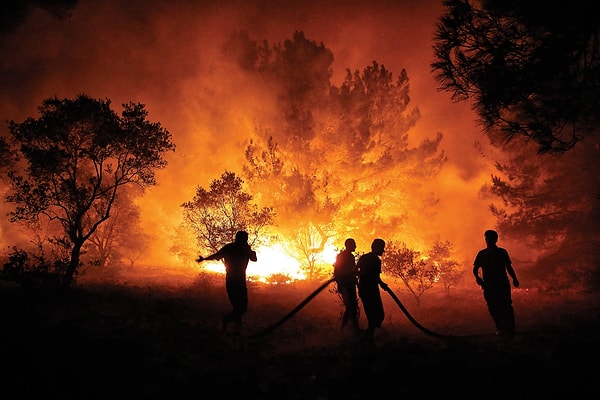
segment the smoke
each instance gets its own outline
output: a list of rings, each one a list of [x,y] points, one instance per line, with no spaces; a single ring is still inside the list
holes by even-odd
[[[33,9],[20,25],[0,38],[1,61],[0,114],[2,121],[21,121],[28,117],[37,117],[37,107],[43,99],[54,96],[71,98],[80,93],[112,100],[114,109],[119,113],[121,104],[131,101],[145,103],[151,121],[157,121],[170,131],[177,148],[175,153],[167,155],[169,165],[157,174],[158,186],[148,189],[138,203],[144,227],[156,240],[144,261],[156,265],[175,262],[169,251],[172,232],[182,221],[181,203],[192,199],[197,185],[206,187],[225,170],[242,171],[244,149],[256,124],[253,114],[268,119],[275,116],[277,101],[269,89],[250,79],[222,55],[223,44],[233,32],[246,31],[253,40],[276,44],[292,37],[295,31],[303,31],[308,39],[324,44],[334,55],[331,82],[340,85],[347,70],[361,70],[376,60],[396,77],[406,68],[410,81],[411,107],[419,107],[421,118],[410,134],[417,141],[443,133],[442,146],[449,159],[439,178],[427,184],[440,199],[439,210],[447,216],[443,224],[422,227],[433,237],[453,242],[460,258],[470,259],[483,244],[481,233],[494,225],[494,221],[487,208],[489,200],[480,196],[480,188],[488,183],[493,160],[485,157],[475,143],[482,138],[467,105],[451,103],[448,94],[438,92],[430,70],[432,36],[443,6],[440,1],[309,1],[284,3],[275,1],[119,1],[79,1],[69,18],[58,19],[42,9]],[[3,220],[0,241],[4,249],[16,240],[9,227]],[[0,210],[4,215],[6,204]]]

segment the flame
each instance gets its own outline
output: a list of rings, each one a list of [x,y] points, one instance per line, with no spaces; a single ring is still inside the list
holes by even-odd
[[[282,245],[278,244],[267,246],[262,246],[257,249],[257,261],[249,263],[247,270],[247,276],[250,281],[256,281],[264,283],[288,283],[299,280],[304,280],[307,278],[300,261],[287,253]],[[332,244],[328,244],[318,255],[317,259],[322,263],[329,265],[333,265],[337,254],[337,250]],[[203,266],[204,270],[224,274],[225,270],[224,264],[220,261],[206,261]],[[271,279],[275,276],[279,277],[279,279]]]
[[[247,270],[247,274],[250,280],[255,280],[263,282],[267,282],[268,278],[274,275],[287,276],[289,281],[306,279],[306,277],[301,267],[301,263],[288,254],[281,245],[276,244],[269,246],[262,246],[257,249],[257,261],[250,263]]]
[[[333,245],[334,244],[330,244],[326,245],[322,253],[321,254],[322,260],[328,264],[333,265],[334,261],[335,262],[338,251]]]

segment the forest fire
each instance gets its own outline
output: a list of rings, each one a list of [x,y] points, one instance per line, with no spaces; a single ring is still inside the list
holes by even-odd
[[[202,397],[298,400],[419,397],[595,398],[600,341],[600,256],[599,135],[600,27],[597,1],[415,0],[327,1],[9,0],[0,17],[0,230],[0,331],[3,393],[9,398],[165,398]],[[356,281],[350,272],[347,289],[332,265],[349,238],[362,272]],[[507,293],[501,267],[509,261],[516,273]],[[225,272],[223,253],[239,272],[255,250],[245,275]],[[499,233],[498,250],[484,240],[487,229]],[[343,262],[352,272],[351,254]]]
[[[67,270],[72,275],[80,265],[162,265],[166,270],[191,265],[195,253],[207,254],[230,240],[235,228],[251,228],[260,254],[259,262],[249,266],[248,277],[261,281],[316,280],[331,267],[331,249],[352,236],[363,253],[374,238],[381,237],[412,258],[408,261],[434,269],[456,264],[466,271],[481,243],[481,232],[500,225],[503,242],[518,263],[546,274],[537,264],[541,258],[553,273],[564,267],[562,260],[583,255],[582,244],[597,240],[597,228],[591,222],[597,208],[595,168],[598,150],[594,140],[569,150],[579,138],[549,141],[551,147],[563,145],[570,151],[561,158],[537,154],[536,142],[517,137],[505,147],[499,131],[484,141],[470,105],[450,102],[431,72],[431,52],[443,66],[446,48],[434,35],[445,5],[433,0],[420,4],[382,4],[365,10],[360,6],[341,12],[342,4],[290,5],[280,17],[267,16],[252,2],[236,5],[236,10],[191,3],[174,8],[167,3],[141,10],[144,23],[130,24],[131,8],[84,3],[24,16],[1,37],[0,45],[13,62],[3,65],[2,120],[14,122],[1,137],[15,140],[0,145],[12,157],[22,145],[34,155],[57,147],[59,155],[93,155],[96,159],[65,159],[62,167],[89,165],[89,171],[65,169],[50,177],[27,175],[48,166],[33,157],[30,171],[15,169],[2,181],[1,192],[12,200],[0,205],[2,213],[21,212],[0,220],[0,239],[7,259],[24,247],[33,259],[53,256],[59,265],[70,257]],[[66,188],[79,188],[70,198],[85,194],[86,209],[75,209],[61,196]],[[109,142],[123,147],[107,158],[94,144]],[[119,121],[121,130],[86,131],[80,127],[106,127],[107,122]],[[63,189],[52,192],[44,183],[64,180]],[[53,46],[22,46],[42,37]],[[114,171],[127,171],[135,160],[136,174],[119,176]],[[52,204],[40,220],[31,212]],[[55,132],[70,132],[57,145]],[[55,121],[54,131],[43,130],[47,121]],[[562,122],[566,114],[554,126],[587,126]],[[100,193],[117,193],[116,197],[93,197]],[[92,114],[107,117],[92,124]],[[118,30],[106,30],[107,19]],[[149,152],[138,152],[142,141]],[[76,149],[74,143],[94,146]],[[587,268],[594,260],[581,259]],[[219,262],[205,268],[221,269]],[[114,160],[127,160],[113,168]],[[134,182],[146,187],[133,190]],[[595,63],[576,62],[573,67]],[[515,129],[526,124],[507,124]],[[76,93],[86,93],[85,102]]]
[[[198,232],[182,225],[182,203],[191,202],[194,188],[203,187],[210,193],[210,182],[220,179],[225,169],[244,181],[240,191],[251,196],[253,205],[273,208],[275,219],[260,232],[259,237],[277,236],[276,250],[262,250],[258,263],[249,266],[249,276],[262,280],[275,274],[292,279],[310,279],[311,266],[330,268],[332,260],[320,246],[341,246],[345,238],[352,235],[364,250],[375,236],[400,240],[423,250],[439,236],[450,238],[458,257],[472,252],[464,239],[493,220],[484,208],[472,208],[473,220],[463,221],[461,229],[434,214],[434,203],[446,217],[461,209],[460,197],[478,202],[471,193],[462,192],[484,182],[487,171],[471,172],[464,186],[435,184],[449,180],[438,173],[455,150],[462,155],[449,161],[453,172],[457,161],[465,162],[463,143],[445,145],[433,132],[443,130],[427,119],[419,126],[418,102],[434,98],[419,88],[410,93],[411,105],[406,104],[409,78],[420,81],[424,68],[409,59],[409,76],[403,75],[404,64],[394,59],[384,60],[392,69],[373,62],[373,54],[362,55],[359,62],[306,33],[274,29],[290,49],[286,54],[276,40],[268,44],[274,59],[255,59],[254,63],[268,68],[255,69],[241,62],[244,54],[254,54],[263,33],[240,34],[238,29],[249,21],[231,21],[231,25],[211,27],[220,34],[202,32],[195,27],[187,27],[198,43],[175,40],[188,61],[183,64],[170,55],[160,61],[169,76],[169,91],[154,91],[160,86],[148,85],[138,99],[148,105],[148,119],[159,122],[171,133],[177,150],[164,156],[168,166],[156,172],[156,185],[142,192],[122,192],[111,212],[110,222],[101,225],[85,246],[82,263],[123,263],[139,266],[188,264],[195,253],[215,250],[196,240]],[[68,75],[77,92],[114,99],[113,107],[118,113],[118,104],[130,99],[127,82],[139,81],[139,71],[157,64],[139,65],[139,60],[154,57],[154,49],[138,49],[145,55],[133,63],[122,63],[109,80],[97,76],[85,65],[72,64],[82,72]],[[76,8],[88,21],[81,26],[78,19],[67,19],[64,26],[52,24],[54,42],[81,37],[74,31],[104,25],[91,5],[81,4]],[[30,232],[4,219],[0,222],[0,237],[5,249],[13,245],[30,248]],[[29,117],[36,118],[36,101],[13,104],[20,97],[12,95],[3,97],[4,110],[23,110],[3,115],[3,119],[19,122]],[[106,40],[94,54],[128,54],[121,40]],[[48,65],[41,74],[50,87],[59,81],[63,68]],[[356,42],[339,44],[328,29],[316,31],[333,44],[361,53]],[[426,46],[431,39],[407,28],[414,49]],[[6,46],[16,45],[25,31],[4,38]],[[368,84],[373,97],[364,102],[359,87]],[[110,18],[130,30],[122,11]],[[209,52],[219,68],[208,66],[200,55]],[[150,31],[156,21],[166,29],[165,21],[149,16]],[[72,97],[70,88],[63,91],[50,90],[60,96]],[[347,66],[358,73],[353,78],[343,76]],[[469,170],[482,163],[475,157],[468,162]],[[164,100],[186,106],[163,108]],[[3,213],[13,209],[11,204],[1,204]],[[400,9],[392,15],[409,20]],[[381,107],[377,99],[388,98],[387,106]],[[44,241],[46,253],[57,250]],[[459,127],[457,112],[450,113]],[[369,81],[378,76],[381,86]],[[107,257],[112,245],[115,255]],[[41,228],[49,233],[56,228]],[[134,31],[125,36],[138,37]],[[430,187],[441,188],[434,194]],[[192,15],[199,11],[190,6]],[[366,32],[361,38],[369,42]],[[127,66],[138,66],[128,72]]]

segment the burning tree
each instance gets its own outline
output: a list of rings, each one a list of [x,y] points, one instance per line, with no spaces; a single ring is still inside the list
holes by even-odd
[[[432,264],[439,273],[439,280],[442,284],[448,296],[450,293],[450,288],[457,285],[460,281],[464,273],[464,270],[460,269],[460,263],[452,258],[451,259],[452,243],[448,241],[436,241],[433,245],[428,254],[428,262]]]
[[[288,255],[298,260],[308,279],[319,279],[331,272],[322,265],[318,265],[322,251],[331,239],[335,237],[335,228],[332,218],[337,212],[337,205],[332,202],[328,196],[324,193],[324,199],[320,199],[318,195],[322,192],[321,183],[314,177],[308,176],[298,169],[290,170],[281,158],[277,145],[271,136],[267,141],[266,149],[262,149],[251,141],[246,150],[247,163],[244,169],[246,175],[252,184],[253,189],[259,192],[263,198],[268,198],[271,204],[275,204],[278,214],[285,215],[286,225],[278,228],[278,232],[285,240],[284,246],[288,251]]]
[[[170,133],[159,124],[147,121],[147,112],[144,105],[139,103],[123,104],[123,113],[119,116],[110,108],[111,100],[97,100],[82,94],[73,99],[48,98],[39,107],[40,119],[29,118],[21,123],[10,122],[9,127],[12,153],[19,157],[10,168],[8,175],[11,187],[6,201],[16,204],[16,208],[10,213],[12,222],[39,224],[42,220],[60,224],[64,236],[58,239],[68,244],[70,255],[63,269],[57,272],[61,275],[64,284],[69,285],[80,264],[82,246],[110,216],[112,207],[121,187],[132,183],[143,188],[155,184],[155,170],[167,166],[162,153],[175,150]]]
[[[260,242],[259,235],[264,228],[272,223],[275,215],[272,208],[268,207],[259,208],[256,204],[251,203],[253,197],[243,190],[244,181],[232,171],[225,171],[220,178],[212,180],[209,191],[198,185],[194,199],[182,204],[185,224],[194,232],[199,248],[207,251],[215,252],[234,238],[237,231],[244,230],[249,232],[251,245]]]
[[[322,226],[311,224],[301,224],[295,227],[295,233],[289,235],[294,239],[290,247],[293,249],[292,254],[300,255],[301,268],[309,280],[319,280],[331,275],[331,265],[322,261],[322,254],[329,239],[333,236],[333,232]]]
[[[260,120],[253,134],[254,139],[246,149],[247,166],[244,171],[252,191],[277,210],[278,217],[285,218],[288,226],[312,225],[316,227],[331,227],[326,232],[335,232],[337,236],[353,236],[359,242],[370,243],[376,230],[380,236],[393,236],[398,230],[409,231],[406,226],[419,226],[424,209],[432,210],[437,201],[425,182],[439,172],[446,159],[444,152],[438,149],[443,135],[409,141],[409,133],[420,117],[418,109],[409,107],[409,82],[407,73],[403,70],[396,79],[384,66],[374,62],[361,71],[349,71],[340,88],[330,83],[333,54],[323,45],[307,39],[302,32],[296,32],[293,38],[270,48],[265,44],[259,46],[244,33],[231,38],[227,51],[250,76],[276,91],[279,119],[275,121]],[[298,231],[290,229],[290,235]],[[415,147],[408,142],[417,142]]]

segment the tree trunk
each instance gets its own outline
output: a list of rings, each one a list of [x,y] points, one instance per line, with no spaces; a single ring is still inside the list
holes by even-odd
[[[80,260],[80,255],[82,243],[75,243],[71,252],[71,256],[69,264],[66,272],[64,278],[64,282],[63,282],[65,286],[71,286],[73,279],[73,277],[79,266]]]

